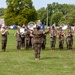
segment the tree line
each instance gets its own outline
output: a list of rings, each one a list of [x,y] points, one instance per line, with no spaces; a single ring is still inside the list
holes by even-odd
[[[48,25],[52,25],[52,24],[56,23],[57,26],[62,24],[63,23],[70,25],[75,25],[75,5],[73,4],[60,4],[56,2],[51,3],[53,4],[47,4],[47,8],[45,8],[43,7],[38,10],[37,9],[38,14],[38,18],[45,23],[47,22],[47,17],[48,19]],[[48,13],[48,18],[47,16]],[[42,17],[41,15],[42,13]]]
[[[3,17],[5,21],[5,24],[8,25],[13,25],[15,23],[19,24],[17,25],[22,25],[23,23],[26,24],[31,21],[41,20],[41,22],[45,23],[46,25],[48,21],[48,25],[51,25],[55,23],[57,26],[62,24],[63,23],[70,25],[75,25],[75,5],[73,4],[59,4],[58,2],[54,2],[51,4],[47,4],[47,5],[46,9],[45,7],[43,7],[37,10],[35,8],[33,5],[33,4],[32,0],[6,0],[7,8],[0,8],[0,17]]]
[[[5,10],[7,9],[4,8],[0,8],[0,18],[4,18]]]

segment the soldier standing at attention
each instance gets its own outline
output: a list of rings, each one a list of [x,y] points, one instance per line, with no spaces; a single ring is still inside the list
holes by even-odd
[[[51,45],[51,50],[54,50],[55,48],[56,41],[56,37],[57,33],[54,26],[53,25],[49,33]]]
[[[67,48],[68,50],[72,49],[73,41],[73,32],[71,28],[72,27],[68,27],[68,30],[66,36],[66,40]]]
[[[39,60],[40,58],[41,46],[41,37],[43,33],[42,31],[39,31],[39,27],[37,27],[33,30],[32,34],[33,38],[33,47],[35,54],[35,60]]]
[[[6,29],[4,26],[1,34],[2,38],[2,51],[5,52],[6,50],[7,39],[8,31],[8,26]]]
[[[17,50],[20,50],[21,48],[21,38],[20,29],[18,27],[18,29],[14,35],[16,37],[17,45]]]
[[[65,34],[62,29],[62,27],[60,27],[57,35],[59,40],[59,49],[63,49],[64,40]]]

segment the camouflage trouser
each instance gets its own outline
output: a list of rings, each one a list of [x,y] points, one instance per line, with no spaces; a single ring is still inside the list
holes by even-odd
[[[42,50],[44,50],[45,49],[46,41],[45,39],[44,39],[41,45]]]
[[[45,44],[43,42],[41,45],[42,50],[46,49],[45,48]]]
[[[7,40],[2,40],[2,50],[5,51],[6,49]]]
[[[51,49],[54,50],[55,49],[55,45],[56,41],[51,41]]]
[[[25,37],[21,37],[21,42],[22,40],[21,45],[23,48],[25,45]]]
[[[73,39],[69,38],[71,39],[68,38],[66,39],[67,49],[72,49]]]
[[[34,44],[33,47],[35,54],[35,58],[40,58],[40,57],[41,45],[40,43],[36,43],[38,44]]]
[[[20,50],[21,48],[21,41],[17,41],[17,49]]]
[[[59,40],[59,49],[63,49],[64,40]]]
[[[32,37],[29,37],[29,47],[32,47]]]
[[[30,46],[30,38],[25,38],[25,47],[27,50]]]

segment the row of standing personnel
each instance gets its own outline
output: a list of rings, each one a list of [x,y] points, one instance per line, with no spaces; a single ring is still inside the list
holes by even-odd
[[[64,40],[65,36],[66,38],[67,49],[72,49],[73,41],[73,32],[71,28],[72,27],[68,27],[68,29],[67,34],[64,33],[61,27],[59,28],[58,33],[56,30],[54,26],[53,25],[51,29],[50,27],[46,33],[44,29],[43,30],[39,30],[39,28],[37,25],[36,29],[35,27],[33,31],[31,31],[27,28],[25,29],[25,33],[21,34],[23,33],[20,33],[20,29],[18,29],[16,33],[13,35],[16,36],[17,45],[17,49],[19,50],[23,47],[26,47],[27,50],[30,46],[31,45],[34,51],[35,55],[35,59],[40,59],[40,53],[41,49],[45,49],[46,41],[46,35],[48,34],[50,36],[50,40],[51,44],[50,43],[51,47],[51,50],[54,50],[55,48],[56,41],[56,37],[58,37],[59,41],[59,49],[63,49]],[[2,34],[2,51],[6,51],[7,36],[8,32],[8,28],[3,30],[1,36]]]
[[[27,49],[31,47],[32,45],[32,49],[33,47],[34,41],[35,43],[34,37],[40,37],[40,36],[35,36],[38,35],[37,30],[36,32],[37,27],[36,29],[35,27],[33,31],[28,29],[29,28],[26,28],[24,33],[20,33],[20,29],[18,29],[16,33],[13,35],[16,37],[17,45],[17,49],[19,50],[23,47],[25,47]],[[45,31],[43,30],[44,31],[40,31],[40,32],[41,36],[42,37],[38,39],[40,40],[37,40],[37,42],[40,41],[38,42],[42,43],[42,49],[45,49],[46,39],[46,34],[42,35],[44,34],[41,34],[41,33]],[[37,34],[33,36],[34,31],[36,33]],[[38,28],[39,30],[39,27]]]
[[[56,37],[58,37],[59,41],[59,49],[63,49],[64,39],[66,36],[66,41],[67,49],[72,49],[73,41],[73,34],[74,34],[71,28],[72,27],[68,27],[68,30],[66,34],[64,33],[61,27],[59,28],[58,33],[56,30],[54,26],[51,27],[53,28],[50,28],[46,33],[44,29],[43,30],[39,30],[39,27],[34,28],[33,32],[32,30],[31,32],[28,28],[25,32],[25,34],[23,34],[25,36],[25,45],[26,49],[29,48],[30,44],[30,41],[32,46],[32,47],[35,53],[35,58],[38,59],[40,58],[40,53],[41,49],[45,49],[46,41],[46,35],[48,34],[50,37],[50,41],[51,45],[50,43],[51,49],[52,50],[56,49],[55,48],[56,41]],[[17,49],[20,49],[18,47],[22,48],[21,47],[21,43],[22,43],[21,37],[19,42],[17,39],[18,44],[17,42]],[[20,33],[20,38],[22,35],[22,33],[21,35]]]
[[[56,37],[58,37],[59,47],[60,51],[62,48],[63,50],[64,40],[66,37],[66,42],[67,48],[68,50],[72,49],[73,41],[73,37],[74,33],[70,26],[68,27],[67,32],[68,33],[64,33],[64,31],[63,31],[61,26],[58,31],[57,33],[56,28],[55,30],[54,26],[52,26],[52,30],[51,28],[49,35],[50,35],[51,47],[51,49],[54,50],[55,48],[56,41]]]

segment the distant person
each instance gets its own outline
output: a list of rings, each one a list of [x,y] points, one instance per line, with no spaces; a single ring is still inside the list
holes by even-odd
[[[42,50],[45,50],[46,44],[46,34],[48,33],[42,34],[42,38],[41,36],[42,39],[41,45],[42,44],[41,46]],[[43,33],[45,32],[45,29],[42,29]]]
[[[16,37],[17,45],[17,50],[21,50],[21,37],[20,30],[19,27],[14,35]]]
[[[14,24],[13,27],[13,29],[17,29],[17,24]]]
[[[8,33],[9,35],[8,28],[9,30],[8,26],[6,29],[5,26],[4,26],[1,33],[2,39],[2,51],[5,52],[6,50],[7,38]]]
[[[72,49],[73,41],[73,31],[70,26],[69,28],[68,26],[68,30],[66,34],[66,40],[67,48],[68,50]]]
[[[24,48],[25,46],[25,28],[20,28],[20,32],[21,38],[21,47]]]
[[[25,31],[25,48],[28,49],[29,49],[30,45],[30,31],[28,27]]]
[[[26,28],[25,24],[22,24],[22,28]]]
[[[64,42],[65,34],[62,29],[62,27],[60,27],[57,35],[58,36],[59,44],[59,48],[60,50],[63,49]]]
[[[51,47],[51,50],[54,50],[55,49],[56,39],[57,34],[56,30],[54,26],[53,25],[50,31],[49,30],[50,41],[51,45],[50,43]]]

